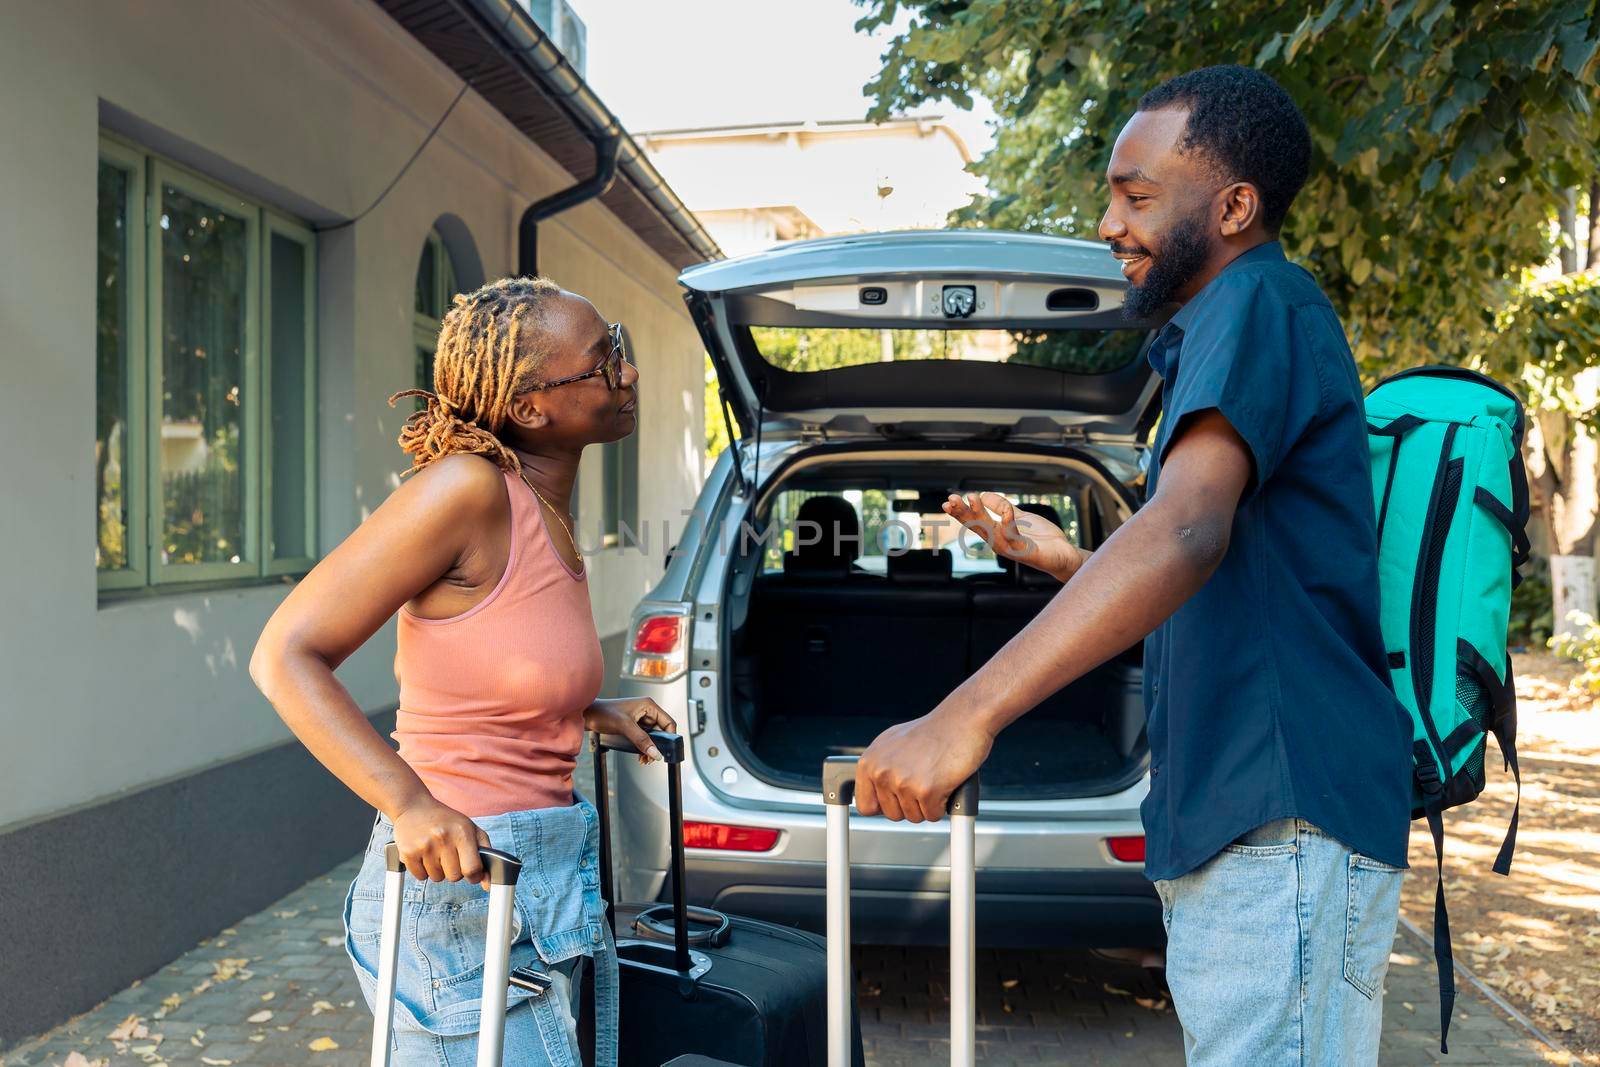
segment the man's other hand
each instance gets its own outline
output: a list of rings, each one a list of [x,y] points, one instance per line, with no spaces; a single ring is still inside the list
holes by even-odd
[[[937,711],[921,718],[892,727],[878,736],[860,759],[857,772],[856,807],[862,815],[882,814],[892,820],[917,823],[942,819],[949,796],[978,769],[989,754],[994,739],[980,727]]]
[[[1051,575],[1064,583],[1084,564],[1090,554],[1071,541],[1062,529],[1041,516],[1017,510],[1008,498],[997,492],[951,494],[942,507],[943,511],[991,546],[997,555],[1015,560]]]

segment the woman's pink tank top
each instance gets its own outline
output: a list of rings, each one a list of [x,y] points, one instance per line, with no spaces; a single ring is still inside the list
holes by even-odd
[[[498,585],[484,600],[461,615],[441,620],[423,619],[406,608],[399,611],[395,671],[399,686],[399,708],[394,734],[401,755],[438,801],[472,818],[518,810],[569,805],[572,801],[572,775],[583,738],[582,712],[598,697],[604,666],[584,573],[574,573],[558,555],[546,531],[538,501],[517,475],[505,473],[511,516],[510,547],[505,571]]]

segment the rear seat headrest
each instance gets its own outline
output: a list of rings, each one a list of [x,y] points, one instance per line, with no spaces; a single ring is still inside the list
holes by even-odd
[[[813,497],[802,502],[796,517],[795,548],[794,555],[808,563],[833,562],[844,565],[858,558],[861,549],[859,520],[855,508],[841,496],[826,495]],[[815,524],[801,527],[800,523]]]
[[[888,578],[893,581],[910,582],[939,582],[951,580],[953,570],[953,556],[948,549],[913,549],[898,555],[888,554],[886,560]]]
[[[1042,517],[1059,527],[1062,525],[1059,512],[1052,505],[1045,503],[1038,503],[1027,502],[1016,505],[1016,510]]]

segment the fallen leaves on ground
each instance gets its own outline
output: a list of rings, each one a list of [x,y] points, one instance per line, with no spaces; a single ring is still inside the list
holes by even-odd
[[[333,1004],[324,1000],[319,1000],[313,1003],[312,1012],[313,1016],[319,1015],[325,1012],[330,1012],[335,1010]]]
[[[339,1048],[338,1043],[331,1038],[324,1036],[316,1039],[309,1043],[308,1047],[311,1051],[318,1052],[335,1050]]]
[[[260,1024],[270,1021],[273,1017],[273,1012],[269,1010],[261,1010],[247,1017],[247,1022],[254,1024]]]
[[[1107,993],[1127,999],[1131,999],[1138,1006],[1153,1012],[1164,1012],[1170,1010],[1169,1002],[1165,996],[1142,996],[1108,983],[1102,983],[1102,987]]]
[[[1492,865],[1506,831],[1516,794],[1516,784],[1489,742],[1487,788],[1475,802],[1446,812],[1446,890],[1456,957],[1464,966],[1554,1037],[1566,1043],[1584,1064],[1600,1065],[1600,926],[1593,923],[1600,906],[1600,708],[1592,697],[1572,692],[1568,685],[1577,665],[1545,653],[1515,655],[1520,758],[1523,786],[1517,851],[1509,878],[1493,874]],[[1414,823],[1403,905],[1406,915],[1423,930],[1431,930],[1435,884],[1433,843],[1424,823]]]
[[[136,1014],[130,1014],[115,1028],[107,1036],[108,1040],[125,1042],[132,1039],[145,1037],[148,1032]]]
[[[250,962],[248,958],[223,958],[213,962],[214,972],[213,981],[228,981],[236,978],[243,980],[250,977],[252,973],[246,969],[246,965]]]
[[[164,998],[161,1003],[161,1007],[151,1014],[154,1019],[162,1019],[171,1011],[179,1006],[182,1002],[181,994],[173,993]]]

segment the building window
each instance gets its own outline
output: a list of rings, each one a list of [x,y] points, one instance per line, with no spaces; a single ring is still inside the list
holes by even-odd
[[[622,440],[602,445],[602,516],[603,546],[638,545],[642,535],[640,530],[638,476],[639,457],[638,446],[641,425],[637,421],[634,431]],[[629,360],[637,366],[638,357],[633,348],[632,339],[623,326],[624,338]]]
[[[442,318],[457,292],[457,275],[452,258],[438,231],[430,231],[422,251],[416,272],[413,323],[416,387],[432,391],[434,362]]]
[[[104,138],[99,157],[97,220],[96,562],[101,589],[126,589],[185,582],[262,578],[307,571],[315,556],[315,241],[310,230],[233,192],[123,143]]]

